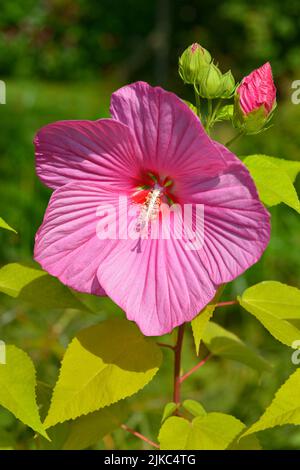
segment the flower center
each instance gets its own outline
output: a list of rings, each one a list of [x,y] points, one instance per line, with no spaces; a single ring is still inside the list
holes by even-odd
[[[136,188],[136,189],[132,196],[132,201],[140,206],[140,210],[136,224],[136,231],[143,233],[148,231],[150,222],[158,217],[162,200],[172,205],[174,201],[169,191],[173,184],[173,182],[167,177],[161,178],[151,173],[147,173],[145,179],[145,184]]]

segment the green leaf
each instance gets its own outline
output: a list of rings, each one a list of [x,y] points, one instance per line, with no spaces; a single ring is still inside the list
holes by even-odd
[[[268,206],[273,206],[283,202],[300,213],[300,203],[295,189],[291,180],[292,169],[288,174],[283,164],[275,164],[273,159],[264,155],[253,155],[245,158],[243,161],[249,170],[251,175],[254,180],[261,200]],[[293,175],[295,170],[293,168]]]
[[[80,450],[85,449],[98,443],[104,436],[118,428],[128,417],[129,410],[124,401],[122,401],[102,409],[63,423],[60,423],[49,429],[48,434],[52,441],[50,442],[43,439],[41,442],[42,448],[48,450]]]
[[[293,183],[295,182],[297,176],[300,171],[300,163],[299,161],[295,161],[283,159],[275,158],[276,157],[267,156],[263,155],[263,157],[269,161],[286,172]]]
[[[228,450],[262,450],[261,444],[256,436],[257,435],[252,434],[252,435],[247,436],[240,439],[238,438],[229,446]]]
[[[15,233],[17,233],[15,229],[14,229],[9,225],[0,217],[0,228],[1,228],[11,231]]]
[[[234,106],[232,105],[226,105],[219,109],[216,115],[215,122],[221,121],[230,120],[232,119],[234,110]]]
[[[189,412],[191,414],[196,417],[198,416],[202,416],[206,415],[206,412],[203,406],[198,402],[194,400],[188,399],[182,403],[183,408]]]
[[[165,405],[161,421],[162,423],[168,418],[173,415],[173,414],[177,409],[178,407],[176,403],[174,402],[170,402]]]
[[[247,436],[256,432],[271,428],[288,424],[300,425],[300,367],[292,374],[276,393],[272,402],[258,421],[251,426],[241,437]]]
[[[211,352],[212,354],[222,356],[242,363],[260,372],[270,370],[271,367],[265,359],[246,345],[241,339],[237,337],[234,333],[230,332],[214,322],[209,322],[206,328],[203,336],[203,340],[206,346]]]
[[[171,417],[165,421],[160,430],[158,439],[160,443],[161,450],[225,450],[231,443],[241,432],[245,428],[244,424],[232,416],[221,413],[217,413],[213,412],[196,418],[191,422],[179,417]]]
[[[64,450],[78,450],[85,449],[99,442],[103,437],[117,428],[127,419],[128,413],[123,403],[117,403],[108,407],[78,418],[74,421],[70,423],[70,432],[67,439],[62,448]]]
[[[144,387],[155,375],[160,365],[162,356],[160,349],[153,340],[144,337],[134,323],[121,319],[115,318],[81,331],[73,340],[67,350],[63,359],[58,381],[55,387],[49,412],[44,424],[47,428],[53,426],[57,423],[72,419],[97,410],[132,395]]]
[[[28,355],[20,349],[12,345],[6,345],[6,364],[0,364],[0,404],[11,412],[21,421],[35,431],[47,438],[47,435],[41,422],[37,405],[35,392],[36,384],[36,377],[34,365]]]
[[[45,272],[30,265],[15,263],[4,265],[0,270],[0,291],[10,296],[29,303],[37,308],[46,308],[50,309],[57,308],[70,308],[84,310],[88,310],[88,307],[84,306],[73,294],[67,287],[61,284],[59,280],[49,275]]]
[[[216,307],[216,303],[217,303],[223,291],[225,286],[221,286],[218,290],[213,300],[193,319],[191,323],[193,334],[196,350],[196,354],[199,355],[200,346],[204,331],[213,314]]]
[[[275,338],[288,346],[292,346],[293,342],[300,339],[300,330],[287,320],[289,319],[293,320],[300,319],[300,290],[294,287],[289,286],[276,281],[265,281],[249,288],[244,291],[241,297],[238,298],[239,303],[250,313],[254,315]]]

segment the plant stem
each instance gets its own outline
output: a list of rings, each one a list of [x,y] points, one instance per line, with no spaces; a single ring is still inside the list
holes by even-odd
[[[233,300],[233,301],[220,302],[220,303],[215,304],[215,307],[220,307],[233,305],[238,304],[238,301],[237,300]]]
[[[216,115],[219,109],[221,104],[222,104],[222,99],[220,99],[216,105],[213,111],[210,124],[210,128],[213,125],[216,117]]]
[[[175,346],[165,343],[157,342],[156,344],[161,347],[169,348],[170,349],[174,351],[175,347]]]
[[[180,383],[182,383],[184,381],[192,374],[205,364],[212,356],[212,354],[208,354],[207,356],[196,365],[189,371],[180,377]]]
[[[197,92],[195,88],[194,87],[195,95],[195,101],[197,110],[197,114],[201,122],[202,122],[201,110],[200,105],[200,97]]]
[[[206,122],[205,129],[208,135],[209,135],[210,131],[210,129],[212,121],[212,114],[213,116],[212,107],[212,100],[210,99],[207,100],[208,112]]]
[[[242,131],[241,131],[237,134],[224,145],[227,147],[228,147],[240,137],[245,133]]]
[[[129,427],[125,424],[121,424],[121,428],[126,431],[150,445],[154,447],[155,448],[159,449],[159,445],[156,443],[152,441],[145,436]]]
[[[178,332],[177,341],[175,346],[174,349],[175,354],[174,371],[174,379],[173,400],[174,402],[179,405],[180,403],[180,387],[181,383],[180,380],[181,358],[182,345],[183,341],[184,332],[185,324],[184,324],[180,326],[179,325]]]

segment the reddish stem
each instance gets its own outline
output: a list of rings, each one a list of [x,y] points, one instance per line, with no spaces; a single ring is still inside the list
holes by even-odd
[[[172,345],[165,343],[157,342],[156,344],[161,347],[169,348],[170,349],[174,351],[175,347]]]
[[[220,303],[215,304],[215,307],[220,307],[233,305],[238,304],[238,301],[237,300],[233,300],[233,301],[220,302]]]
[[[184,381],[192,374],[205,364],[212,356],[212,354],[208,354],[206,357],[197,364],[189,371],[180,377],[180,383],[182,383]]]
[[[160,448],[158,444],[152,441],[145,436],[140,433],[129,427],[125,424],[121,424],[121,428],[130,433],[136,437],[140,439],[153,447],[158,449]]]
[[[185,325],[184,324],[178,327],[178,335],[176,344],[174,348],[175,355],[174,372],[174,383],[173,396],[173,400],[176,404],[180,404],[180,387],[181,383],[180,379],[181,359],[182,346],[184,333],[184,329]]]

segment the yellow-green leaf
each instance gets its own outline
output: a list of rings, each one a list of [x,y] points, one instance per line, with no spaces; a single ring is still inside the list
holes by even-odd
[[[15,229],[14,229],[8,224],[0,217],[0,228],[1,228],[11,231],[15,233],[17,233]]]
[[[297,369],[287,380],[276,393],[274,399],[259,420],[250,427],[241,437],[247,436],[256,432],[271,428],[288,424],[300,425],[300,369]]]
[[[215,355],[219,355],[242,363],[260,372],[267,370],[270,370],[271,367],[263,357],[249,347],[237,336],[234,333],[230,332],[212,321],[208,323],[203,335],[203,340],[207,348]]]
[[[289,160],[272,157],[263,155],[263,157],[272,163],[286,172],[290,178],[292,182],[294,182],[297,176],[300,171],[300,162],[298,161]]]
[[[21,421],[35,431],[48,438],[40,419],[38,408],[36,401],[36,375],[34,366],[28,355],[20,349],[12,345],[6,345],[6,364],[0,364],[0,404],[11,412]]]
[[[239,303],[250,313],[254,315],[275,338],[288,346],[292,346],[294,342],[300,338],[300,330],[287,320],[295,320],[300,319],[300,293],[299,289],[281,283],[276,281],[264,281],[245,290],[242,295],[238,299]]]
[[[170,402],[166,404],[164,408],[162,417],[161,422],[163,422],[168,418],[173,415],[173,413],[177,410],[178,406],[175,402]]]
[[[241,432],[245,428],[244,424],[232,416],[221,413],[212,412],[196,418],[191,422],[181,417],[170,417],[165,421],[160,430],[158,439],[160,443],[161,450],[225,450]]]
[[[10,296],[29,303],[37,308],[71,308],[83,310],[89,309],[79,301],[67,287],[61,284],[59,280],[51,276],[44,271],[31,265],[16,263],[12,263],[4,266],[0,269],[0,291]]]
[[[202,404],[194,400],[188,399],[186,400],[184,400],[182,404],[183,408],[189,412],[191,414],[196,417],[199,416],[203,416],[206,414],[207,414]]]
[[[199,355],[200,346],[203,334],[204,331],[213,314],[216,307],[216,303],[217,303],[224,289],[224,286],[221,286],[218,290],[213,300],[193,319],[191,323],[196,350],[196,354]]]
[[[243,160],[255,182],[260,198],[267,206],[273,206],[283,202],[300,213],[300,204],[298,196],[291,179],[291,172],[288,174],[282,163],[278,165],[274,163],[274,159],[264,155],[252,155],[247,157]]]
[[[154,341],[143,336],[135,324],[126,320],[115,318],[81,331],[73,340],[67,350],[63,359],[58,381],[55,387],[48,415],[44,423],[47,428],[56,424],[97,410],[132,395],[144,387],[154,377],[161,363],[161,351]]]

